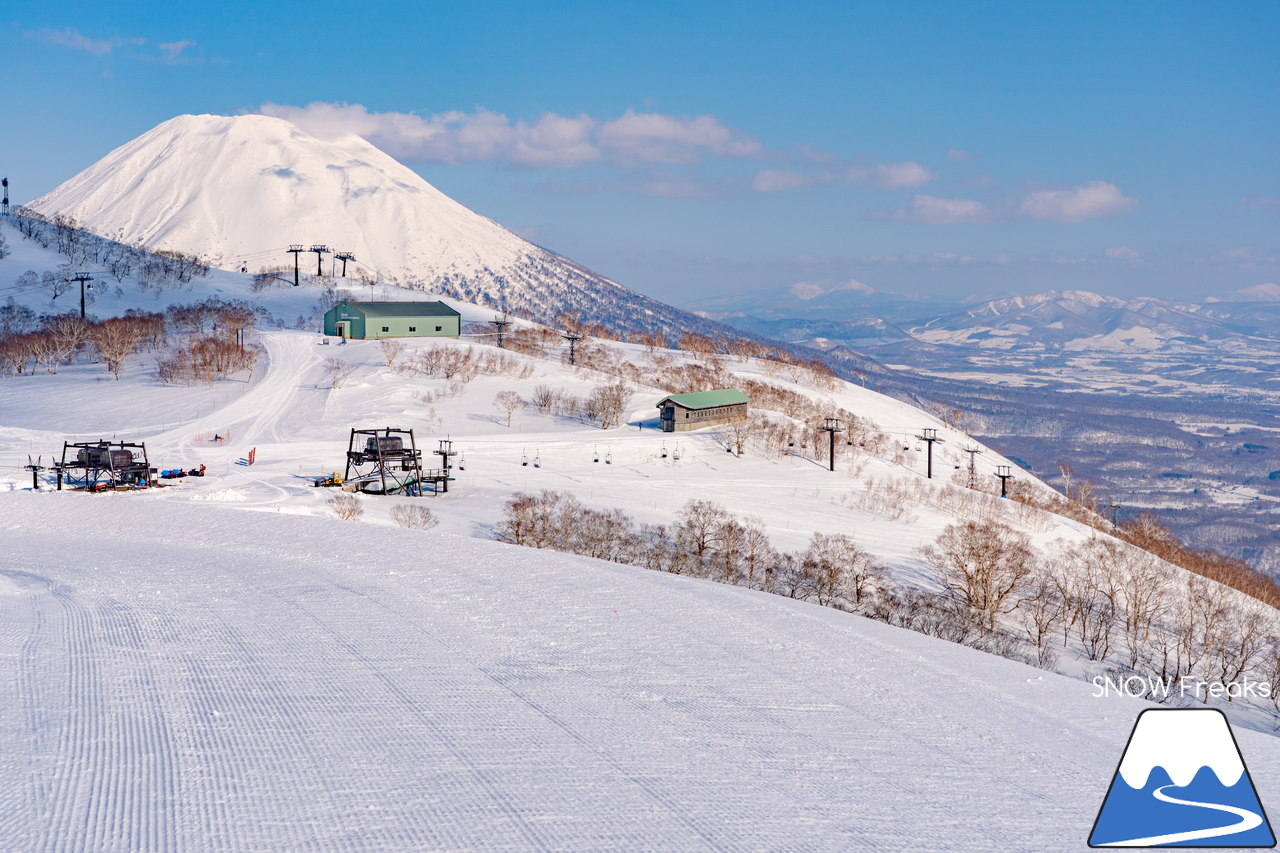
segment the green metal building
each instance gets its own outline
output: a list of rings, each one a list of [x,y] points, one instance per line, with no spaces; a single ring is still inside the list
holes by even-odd
[[[749,397],[736,389],[720,389],[711,391],[670,395],[659,402],[661,428],[664,432],[687,431],[709,426],[725,424],[744,419],[748,416]]]
[[[404,337],[459,337],[461,320],[459,312],[441,302],[351,302],[343,301],[324,314],[323,334],[352,339],[374,339]]]

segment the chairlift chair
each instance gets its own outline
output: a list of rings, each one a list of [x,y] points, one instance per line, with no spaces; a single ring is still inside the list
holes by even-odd
[[[458,465],[458,471],[465,471],[465,454],[459,456]]]
[[[605,459],[605,464],[612,464],[611,448],[607,453]]]
[[[533,462],[533,467],[540,468],[540,455],[535,455],[535,458]]]
[[[593,463],[599,463],[600,459],[598,452],[598,447],[593,450]]]
[[[522,467],[528,467],[528,459],[526,453],[522,452],[522,462],[521,460]]]

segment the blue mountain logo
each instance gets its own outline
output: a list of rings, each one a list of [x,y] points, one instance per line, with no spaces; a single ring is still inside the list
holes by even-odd
[[[1277,844],[1225,715],[1215,709],[1147,709],[1139,715],[1088,841],[1090,847],[1137,847],[1270,848]]]

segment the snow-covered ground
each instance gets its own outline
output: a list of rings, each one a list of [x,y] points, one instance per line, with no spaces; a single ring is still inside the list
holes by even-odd
[[[891,438],[883,457],[845,447],[835,473],[800,455],[728,454],[713,431],[665,435],[656,430],[657,388],[638,388],[623,427],[608,430],[526,408],[507,425],[494,394],[545,384],[580,396],[611,378],[545,358],[514,356],[532,375],[481,375],[463,385],[389,369],[376,342],[324,346],[316,332],[259,330],[266,357],[254,374],[208,386],[160,386],[151,354],[134,356],[119,381],[89,362],[0,382],[0,594],[0,839],[14,851],[699,850],[1081,850],[1141,702],[1096,696],[1093,685],[815,605],[734,587],[486,541],[515,490],[569,490],[590,508],[621,508],[641,521],[669,523],[688,497],[715,500],[736,514],[760,516],[778,548],[801,549],[813,532],[851,533],[902,581],[932,584],[913,551],[957,519],[937,498],[972,440],[920,410],[853,384],[822,391],[775,376],[770,382],[853,411]],[[351,427],[410,427],[426,452],[446,436],[463,455],[447,498],[363,498],[361,522],[336,520],[310,477],[342,469]],[[26,457],[51,458],[67,439],[143,440],[156,468],[206,466],[208,475],[135,495],[90,495],[31,490]],[[292,288],[249,294],[246,277],[220,271],[184,293],[104,295],[93,308],[99,315],[214,296],[258,298],[278,317],[310,310],[316,291]],[[1280,740],[1241,729],[1240,742],[1264,804],[1280,790]],[[1042,545],[1094,535],[1087,527],[1051,515],[1022,516],[1006,502],[999,513]],[[395,528],[391,506],[425,502],[442,521],[435,532]],[[890,479],[918,488],[908,506],[865,505],[869,484]],[[923,464],[912,437],[929,427],[943,437],[930,486]],[[6,228],[15,251],[0,272],[50,260]],[[339,389],[326,379],[323,361],[336,356],[358,368]],[[494,350],[474,341],[413,341],[399,362],[428,346]],[[976,459],[982,479],[1007,461],[988,449]],[[637,365],[650,356],[642,345],[609,344]],[[761,366],[728,359],[725,369],[760,379]],[[463,305],[467,320],[491,316]],[[33,306],[46,294],[18,293]]]
[[[0,573],[0,838],[14,851],[827,850],[1081,850],[1141,703],[1093,697],[1091,685],[839,612],[752,591],[590,560],[443,534],[157,501],[28,492],[0,495],[5,543]],[[1280,788],[1280,741],[1243,730],[1237,734],[1264,805]]]

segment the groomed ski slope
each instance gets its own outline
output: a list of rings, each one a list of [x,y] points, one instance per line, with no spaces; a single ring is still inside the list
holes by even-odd
[[[120,497],[18,492],[0,494],[5,549],[0,561],[0,831],[6,851],[616,851],[1081,850],[1141,703],[1090,697],[1091,685],[836,611],[751,591],[580,558],[444,534]],[[1236,732],[1261,796],[1280,789],[1280,745],[1273,737]]]

